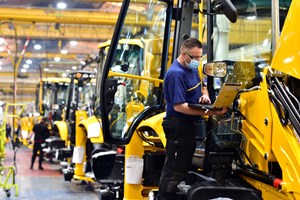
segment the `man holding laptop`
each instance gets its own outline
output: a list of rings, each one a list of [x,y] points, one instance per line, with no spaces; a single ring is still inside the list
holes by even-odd
[[[202,45],[200,41],[194,38],[189,38],[183,42],[180,51],[180,55],[173,63],[167,73],[164,80],[164,93],[166,101],[166,117],[165,117],[162,125],[166,136],[166,157],[164,166],[160,180],[159,193],[159,199],[164,200],[168,199],[172,200],[176,199],[176,192],[177,186],[184,178],[192,162],[193,155],[196,147],[196,137],[197,129],[196,122],[200,121],[202,115],[224,115],[227,111],[227,107],[220,110],[209,110],[207,113],[205,109],[194,108],[188,105],[200,103],[209,104],[210,102],[209,96],[206,87],[201,86],[201,82],[198,71],[199,63],[202,56]]]

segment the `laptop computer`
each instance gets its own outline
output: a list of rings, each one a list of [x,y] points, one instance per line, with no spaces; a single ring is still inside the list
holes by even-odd
[[[187,105],[190,107],[200,109],[221,109],[225,107],[230,107],[233,102],[234,99],[241,88],[241,85],[239,84],[224,84],[215,101],[213,104],[193,104],[191,103]]]

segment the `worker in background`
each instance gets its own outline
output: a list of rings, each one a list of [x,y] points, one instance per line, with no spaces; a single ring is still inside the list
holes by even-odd
[[[43,156],[42,145],[45,141],[45,139],[49,137],[50,134],[48,129],[46,125],[47,118],[43,117],[40,122],[40,123],[34,125],[32,132],[30,133],[30,137],[31,139],[33,133],[34,135],[33,153],[32,156],[30,169],[33,169],[34,164],[38,151],[39,153],[39,165],[38,169],[41,170],[43,170],[42,164],[43,160]]]
[[[198,130],[196,123],[200,121],[202,115],[221,115],[227,112],[227,107],[220,111],[215,111],[211,110],[207,112],[206,110],[192,108],[187,105],[190,103],[210,103],[210,99],[206,87],[201,86],[198,69],[202,55],[202,46],[201,42],[194,38],[189,38],[182,43],[179,57],[173,62],[164,79],[164,92],[166,103],[166,115],[162,124],[166,138],[166,158],[160,180],[159,189],[159,200],[172,200],[177,199],[176,196],[177,186],[185,177],[192,162],[193,155],[196,147],[196,135]]]
[[[10,124],[8,121],[6,124],[6,136],[7,144],[10,144],[11,140],[11,133],[12,129]]]

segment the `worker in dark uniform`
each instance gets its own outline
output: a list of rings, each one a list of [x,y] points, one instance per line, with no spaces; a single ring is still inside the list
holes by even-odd
[[[34,134],[34,139],[33,152],[32,156],[30,169],[33,169],[34,164],[38,151],[39,153],[39,165],[38,169],[41,170],[43,170],[42,164],[43,160],[43,156],[42,145],[45,141],[46,138],[49,137],[50,134],[48,129],[46,125],[47,118],[42,118],[40,122],[41,123],[39,123],[35,125],[34,126],[31,134]]]
[[[163,121],[162,125],[166,136],[166,158],[160,180],[159,189],[159,200],[172,200],[177,199],[176,196],[177,185],[182,181],[187,173],[188,169],[191,165],[194,152],[195,152],[196,142],[197,127],[196,123],[200,120],[202,115],[221,115],[228,111],[225,107],[222,111],[208,111],[192,108],[187,105],[190,103],[210,103],[210,101],[207,89],[202,84],[201,88],[201,81],[199,76],[198,69],[202,55],[202,46],[201,42],[194,38],[189,38],[182,43],[179,57],[173,62],[164,79],[164,93],[166,101],[166,116]]]
[[[11,131],[12,129],[10,123],[7,123],[6,126],[6,137],[7,143],[8,145],[11,141]]]

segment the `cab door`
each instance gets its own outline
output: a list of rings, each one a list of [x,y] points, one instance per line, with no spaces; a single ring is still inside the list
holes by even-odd
[[[146,117],[163,107],[162,83],[168,59],[168,51],[171,27],[173,1],[168,1],[146,0],[144,1],[123,1],[116,27],[108,52],[102,72],[102,76],[98,76],[97,84],[100,84],[100,110],[102,122],[102,126],[105,142],[117,144],[127,144],[132,136],[134,128]]]

